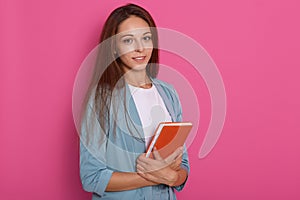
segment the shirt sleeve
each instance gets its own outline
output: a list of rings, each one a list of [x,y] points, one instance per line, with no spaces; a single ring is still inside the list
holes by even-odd
[[[172,187],[178,191],[181,191],[184,187],[187,181],[189,173],[190,173],[190,167],[189,162],[187,149],[185,144],[184,147],[184,149],[182,159],[181,167],[187,171],[187,176],[185,181],[179,186]],[[182,121],[182,109],[178,94],[174,88],[172,88],[173,107],[175,112],[177,122],[178,121]]]
[[[82,185],[84,190],[88,192],[92,192],[102,196],[112,175],[113,171],[109,169],[106,164],[106,141],[107,143],[106,135],[102,129],[98,120],[97,116],[93,110],[93,106],[89,103],[86,108],[84,116],[82,119],[80,133],[80,176]]]
[[[96,193],[101,196],[102,196],[112,175],[113,171],[109,169],[107,169],[106,165],[100,160],[95,157],[84,145],[81,141],[80,144],[80,176],[83,188],[85,191],[90,192]]]
[[[184,150],[182,158],[181,168],[182,168],[187,171],[187,175],[186,179],[182,184],[178,186],[177,186],[172,187],[178,191],[181,191],[184,187],[187,181],[190,170],[190,168],[188,158],[187,150],[185,144],[184,146]]]

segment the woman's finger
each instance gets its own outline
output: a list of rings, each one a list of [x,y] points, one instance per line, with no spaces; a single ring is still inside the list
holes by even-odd
[[[137,164],[136,167],[138,173],[143,173],[147,171],[145,169],[142,165],[138,164]]]
[[[180,147],[176,149],[172,154],[168,156],[165,160],[166,161],[169,163],[170,163],[175,160],[179,157],[182,156],[183,152],[183,147]]]
[[[143,153],[142,155],[141,155],[137,158],[137,162],[148,164],[150,163],[152,159],[150,158],[145,157]]]
[[[139,175],[148,180],[156,183],[160,183],[162,182],[158,179],[160,178],[156,178],[158,177],[151,175],[153,174],[147,173],[140,173]]]
[[[136,163],[138,167],[139,166],[140,166],[144,168],[145,169],[146,169],[150,166],[149,165],[151,166],[152,165],[148,162],[142,159],[138,159]]]
[[[158,161],[153,159],[148,158],[146,159],[138,159],[137,162],[137,167],[145,172],[155,171],[155,170],[159,169],[162,164],[160,162],[162,161]]]
[[[153,156],[154,154],[154,159],[157,160],[163,160],[163,159],[156,148],[157,147],[154,147]]]

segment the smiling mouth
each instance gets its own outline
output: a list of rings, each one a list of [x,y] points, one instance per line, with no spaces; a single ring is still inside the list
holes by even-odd
[[[131,58],[137,61],[141,61],[145,60],[146,56],[140,56],[136,57]]]

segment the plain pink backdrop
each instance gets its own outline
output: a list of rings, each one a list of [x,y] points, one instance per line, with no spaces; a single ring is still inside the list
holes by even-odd
[[[191,172],[188,182],[184,190],[178,194],[178,199],[201,199],[210,200],[229,199],[233,200],[300,199],[300,130],[299,126],[300,112],[300,62],[299,58],[300,46],[299,10],[300,4],[298,0],[230,0],[226,1],[218,0],[204,1],[200,0],[170,1],[136,1],[152,14],[158,26],[177,30],[193,38],[207,50],[216,63],[223,77],[227,94],[227,113],[226,122],[220,139],[211,153],[204,159],[198,159],[198,152],[209,122],[210,104],[207,91],[201,77],[194,76],[193,68],[185,66],[184,75],[196,90],[201,110],[201,121],[197,136],[189,148]],[[1,0],[0,5],[0,163],[0,199],[11,200],[19,199],[32,200],[38,199],[49,200],[75,200],[90,199],[90,195],[82,190],[79,175],[78,161],[79,157],[78,140],[72,117],[72,90],[76,74],[84,58],[97,44],[100,32],[105,19],[112,10],[128,1],[91,0],[87,1],[79,0],[75,1]],[[185,61],[172,60],[166,52],[160,60],[181,71]]]

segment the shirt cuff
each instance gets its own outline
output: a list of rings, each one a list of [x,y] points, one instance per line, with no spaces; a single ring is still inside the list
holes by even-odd
[[[107,169],[102,172],[101,173],[99,180],[100,180],[96,185],[96,186],[95,190],[98,195],[103,196],[104,193],[109,182],[109,181],[111,178],[113,171],[108,169]]]

